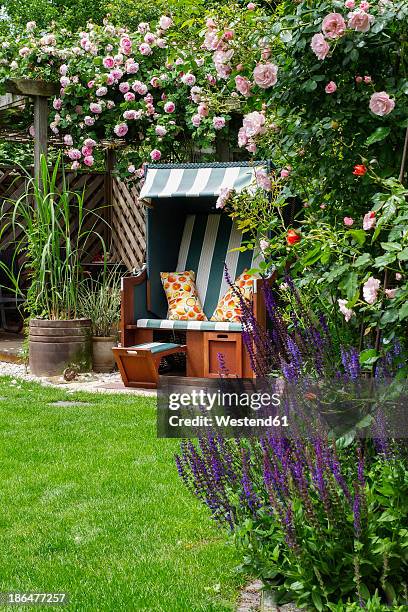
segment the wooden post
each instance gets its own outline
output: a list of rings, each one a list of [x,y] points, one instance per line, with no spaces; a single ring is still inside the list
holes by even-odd
[[[47,143],[48,121],[48,97],[37,95],[34,98],[34,129],[35,133],[34,144],[34,174],[36,179],[40,180],[41,172],[41,157],[43,154],[46,159],[48,147]]]

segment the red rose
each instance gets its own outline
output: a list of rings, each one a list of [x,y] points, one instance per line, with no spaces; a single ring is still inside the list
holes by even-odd
[[[367,169],[365,165],[361,164],[362,165],[356,165],[354,166],[353,175],[358,176],[363,176],[367,173]]]
[[[294,230],[292,229],[288,231],[286,239],[288,245],[292,246],[301,241],[301,236]]]

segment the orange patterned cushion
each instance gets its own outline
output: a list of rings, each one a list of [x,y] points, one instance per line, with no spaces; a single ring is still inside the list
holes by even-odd
[[[210,320],[219,322],[223,321],[234,322],[239,322],[242,315],[240,304],[240,298],[231,286],[220,300]],[[254,282],[258,276],[250,274],[249,275],[245,269],[235,281],[234,286],[241,294],[245,300],[252,300],[254,284]]]
[[[207,321],[207,317],[203,311],[201,303],[197,293],[195,282],[195,274],[192,270],[182,272],[172,272],[168,273],[164,272],[160,273],[161,278],[168,302],[168,314],[167,318],[171,320],[186,320]]]

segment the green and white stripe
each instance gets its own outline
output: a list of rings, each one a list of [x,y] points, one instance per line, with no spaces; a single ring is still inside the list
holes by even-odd
[[[217,322],[207,321],[181,321],[165,319],[139,319],[137,322],[137,327],[144,329],[169,329],[183,331],[215,331],[238,332],[242,331],[242,324],[240,323]],[[138,347],[141,348],[142,344]]]
[[[128,348],[131,350],[138,350],[142,349],[144,350],[148,350],[152,353],[158,353],[178,348],[182,345],[172,343],[150,342],[152,343],[146,343],[133,346]]]

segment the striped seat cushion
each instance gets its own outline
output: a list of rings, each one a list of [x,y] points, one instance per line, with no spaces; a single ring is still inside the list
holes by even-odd
[[[242,324],[240,323],[217,322],[205,321],[177,321],[165,319],[139,319],[137,322],[137,327],[144,329],[171,329],[183,331],[189,330],[208,331],[217,331],[238,332],[242,331]]]
[[[150,342],[129,347],[128,346],[128,350],[137,349],[149,350],[153,354],[154,354],[170,350],[174,350],[175,351],[180,348],[181,345],[173,343]]]
[[[189,214],[186,218],[180,247],[176,271],[193,270],[196,274],[196,286],[204,311],[208,318],[212,316],[219,301],[224,295],[228,288],[228,283],[225,277],[224,266],[225,264],[232,282],[245,269],[249,269],[258,265],[253,251],[239,251],[244,239],[228,215],[224,214]]]

